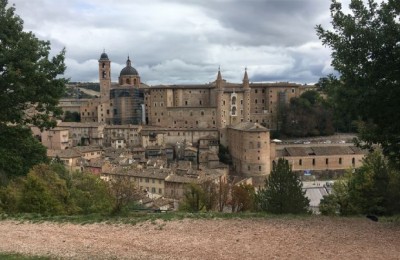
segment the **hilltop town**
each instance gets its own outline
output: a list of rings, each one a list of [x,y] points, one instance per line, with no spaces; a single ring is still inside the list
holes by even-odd
[[[207,181],[230,183],[247,183],[257,187],[263,186],[266,176],[270,173],[272,163],[280,158],[287,159],[295,172],[319,174],[341,172],[359,167],[365,152],[354,146],[349,138],[329,140],[283,142],[277,139],[271,140],[270,130],[275,130],[278,125],[278,109],[280,105],[289,103],[291,98],[298,97],[304,92],[315,89],[315,85],[304,85],[286,82],[268,83],[250,83],[246,69],[241,83],[231,83],[224,80],[221,71],[217,70],[215,81],[206,84],[186,85],[163,85],[149,86],[142,82],[139,73],[133,66],[129,56],[126,61],[126,66],[120,71],[118,83],[113,83],[111,77],[111,61],[104,51],[98,60],[99,92],[91,90],[92,98],[65,98],[60,100],[60,106],[65,112],[79,114],[80,122],[64,122],[60,120],[55,128],[45,131],[32,127],[33,133],[47,148],[47,153],[50,158],[61,160],[70,171],[83,171],[92,173],[107,179],[117,176],[126,175],[131,177],[148,197],[178,200],[183,198],[186,185],[193,182],[200,183]],[[227,149],[230,158],[228,162],[222,162],[220,147]],[[171,205],[170,201],[164,200],[167,209]],[[320,199],[327,191],[321,190]],[[76,88],[80,85],[68,86]]]

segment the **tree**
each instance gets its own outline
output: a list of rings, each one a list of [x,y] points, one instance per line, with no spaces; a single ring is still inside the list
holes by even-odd
[[[6,151],[13,146],[13,142],[20,142],[30,146],[25,152],[22,146],[17,146],[20,154],[16,153],[11,156],[1,156],[0,169],[4,174],[13,175],[14,171],[9,169],[7,165],[15,166],[22,169],[15,171],[17,175],[21,173],[27,174],[31,162],[24,163],[31,157],[37,157],[34,152],[38,150],[38,145],[24,135],[24,139],[12,134],[16,131],[26,131],[23,127],[28,124],[32,124],[42,128],[47,128],[55,126],[54,116],[61,115],[62,110],[58,106],[58,100],[63,96],[66,80],[60,76],[65,70],[64,60],[65,50],[49,59],[50,42],[37,39],[33,33],[23,31],[23,20],[15,14],[15,7],[8,7],[8,0],[0,0],[0,112],[0,126],[1,136],[5,141],[0,142],[0,152]],[[22,163],[16,165],[15,160]]]
[[[115,175],[110,181],[110,190],[111,194],[114,199],[114,205],[112,211],[113,215],[121,212],[125,209],[130,205],[139,199],[139,190],[134,180],[130,176],[126,175]]]
[[[180,206],[180,209],[185,211],[194,212],[198,212],[202,210],[205,206],[204,199],[204,195],[205,197],[204,191],[200,185],[196,183],[188,183],[186,187],[184,194],[184,198]]]
[[[0,181],[0,185],[5,185],[10,177],[25,175],[34,165],[46,162],[48,161],[46,154],[46,149],[38,140],[33,137],[30,129],[25,127],[15,126],[7,126],[0,124],[0,175],[4,176],[3,181]]]
[[[34,167],[23,181],[19,203],[19,211],[24,212],[46,214],[54,215],[59,214],[64,214],[68,212],[69,198],[69,192],[65,180],[61,179],[50,165],[41,164]]]
[[[74,213],[84,214],[97,213],[110,213],[112,209],[115,204],[115,200],[110,193],[108,183],[103,180],[98,176],[94,175],[90,173],[82,172],[77,171],[72,174],[71,182],[70,199],[74,207]]]
[[[49,60],[50,42],[37,39],[33,33],[23,31],[23,22],[21,18],[14,13],[15,8],[11,7],[7,7],[8,0],[0,0],[0,35],[0,100],[2,100],[0,107],[0,123],[22,124],[31,123],[40,127],[49,127],[55,125],[55,121],[49,117],[60,115],[62,111],[58,106],[58,100],[62,97],[65,87],[66,79],[57,77],[65,72],[64,60],[65,50]],[[27,113],[28,108],[32,110]]]
[[[334,133],[332,109],[328,105],[320,96],[319,92],[312,90],[303,93],[300,97],[291,99],[289,106],[287,106],[285,114],[282,120],[282,133],[288,136],[302,137],[309,136],[330,135]]]
[[[302,184],[299,178],[292,170],[287,160],[283,158],[279,158],[277,163],[273,163],[273,168],[270,174],[265,181],[265,185],[259,192],[257,199],[260,209],[267,212],[277,214],[286,214],[290,213],[294,214],[309,213],[309,200],[305,195],[305,191],[302,190]]]
[[[400,175],[397,169],[392,167],[390,163],[386,160],[380,152],[374,152],[367,155],[363,161],[363,166],[353,172],[348,172],[339,180],[334,183],[333,192],[321,202],[321,213],[329,214],[329,207],[336,207],[333,211],[337,212],[341,215],[370,214],[377,215],[390,215],[400,213]]]
[[[236,185],[232,187],[232,212],[241,212],[250,211],[254,210],[255,206],[255,191],[254,186],[253,186],[249,184],[239,184],[241,185]]]
[[[379,5],[373,0],[369,0],[365,5],[363,0],[352,0],[349,6],[351,11],[347,14],[342,11],[342,5],[337,0],[332,0],[330,9],[333,29],[328,31],[320,25],[316,26],[317,33],[323,44],[329,46],[332,50],[332,66],[340,73],[339,83],[336,87],[336,96],[335,101],[349,113],[360,119],[363,127],[360,132],[359,137],[365,147],[372,148],[374,144],[379,144],[383,149],[383,153],[394,163],[400,166],[400,138],[398,134],[400,130],[400,103],[398,99],[400,95],[400,75],[399,71],[400,65],[400,24],[398,19],[400,12],[400,2],[396,0],[383,1]]]

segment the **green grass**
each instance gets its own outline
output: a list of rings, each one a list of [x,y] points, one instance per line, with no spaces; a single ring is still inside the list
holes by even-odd
[[[8,253],[0,252],[0,259],[5,260],[47,260],[52,258],[46,257],[36,256],[32,256],[24,255],[16,253]]]
[[[5,219],[23,222],[39,223],[47,221],[61,223],[71,223],[84,225],[86,224],[101,223],[116,224],[118,223],[134,225],[138,223],[149,221],[154,224],[156,220],[170,221],[172,220],[193,219],[255,219],[266,218],[270,219],[283,218],[287,219],[298,218],[307,218],[311,215],[273,215],[265,213],[252,213],[248,212],[244,213],[231,213],[209,212],[192,213],[184,212],[177,212],[155,213],[137,211],[133,211],[117,215],[92,214],[86,215],[76,215],[48,216],[37,214],[18,214],[12,215],[0,214],[0,220]]]
[[[23,222],[39,223],[44,222],[69,223],[85,225],[88,224],[98,223],[117,224],[125,224],[136,225],[136,224],[148,221],[151,223],[156,223],[156,220],[170,221],[174,220],[191,219],[281,219],[285,220],[296,219],[308,219],[320,216],[310,215],[276,215],[260,212],[229,213],[211,212],[190,213],[188,212],[174,212],[158,213],[139,211],[131,211],[116,215],[93,214],[85,215],[76,215],[48,216],[37,214],[16,214],[14,215],[0,214],[0,220],[13,220]],[[400,223],[400,215],[388,217],[380,217],[378,222],[385,222]],[[352,216],[356,218],[365,218],[365,216]],[[337,216],[336,218],[346,218]]]

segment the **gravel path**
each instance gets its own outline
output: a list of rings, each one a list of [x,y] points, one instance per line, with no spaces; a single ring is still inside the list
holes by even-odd
[[[269,219],[197,220],[189,219],[165,222],[161,220],[141,223],[135,225],[113,224],[97,224],[79,225],[66,223],[62,224],[52,223],[34,223],[10,221],[0,221],[0,251],[47,256],[57,259],[238,259],[400,259],[400,224],[378,223],[365,219],[311,217],[304,219]]]

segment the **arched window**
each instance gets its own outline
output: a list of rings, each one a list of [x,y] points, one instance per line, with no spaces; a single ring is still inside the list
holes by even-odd
[[[106,72],[104,70],[102,73],[102,78],[106,78]]]
[[[236,96],[233,96],[232,99],[232,105],[236,105]]]
[[[105,63],[102,63],[102,68],[105,68]]]
[[[138,84],[137,83],[137,79],[135,77],[134,81],[134,85]]]
[[[130,84],[131,82],[129,78],[127,79],[126,80],[126,84]]]

